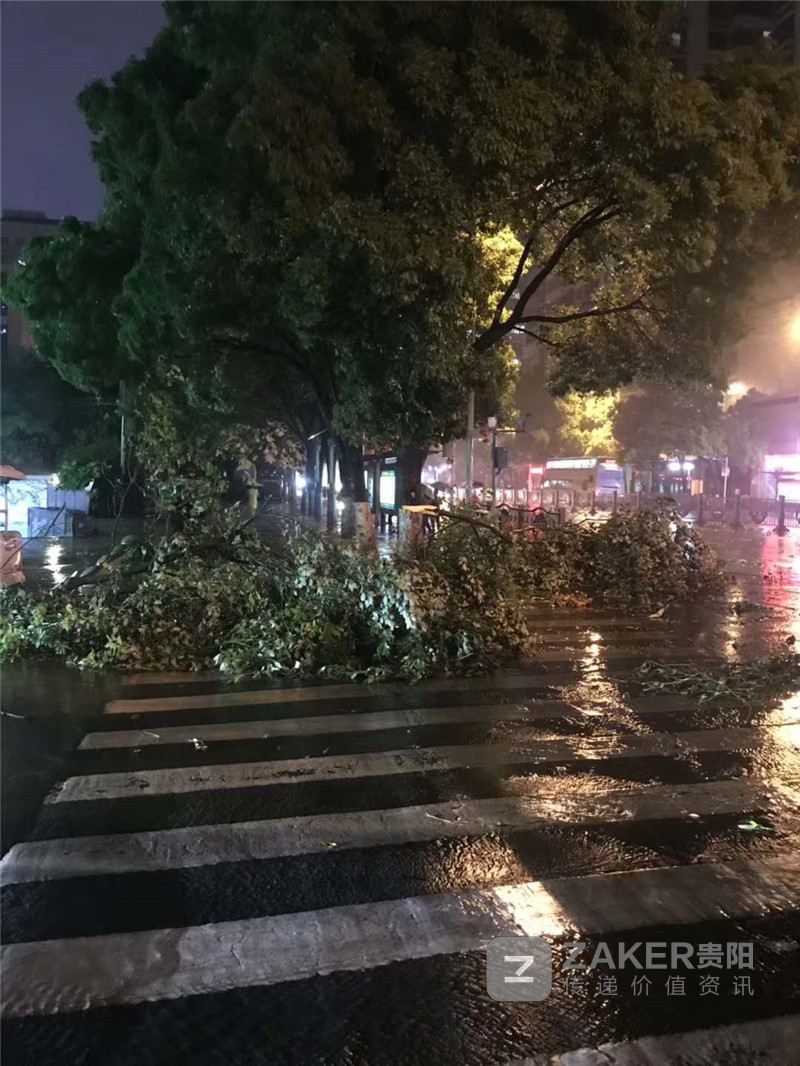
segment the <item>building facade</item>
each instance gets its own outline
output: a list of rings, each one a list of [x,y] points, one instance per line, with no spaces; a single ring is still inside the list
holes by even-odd
[[[792,64],[800,66],[800,0],[683,0],[672,36],[671,59],[676,68],[692,75],[701,74],[708,62],[722,54],[741,49],[763,48]]]

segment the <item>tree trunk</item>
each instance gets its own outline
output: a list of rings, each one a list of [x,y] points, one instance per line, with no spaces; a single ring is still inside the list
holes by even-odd
[[[342,485],[341,497],[344,503],[344,510],[342,516],[342,536],[347,537],[356,537],[360,540],[369,542],[374,539],[374,530],[371,518],[368,494],[364,479],[363,449],[337,437],[337,447]]]
[[[422,487],[422,470],[429,451],[429,445],[425,443],[408,448],[399,453],[396,469],[396,504],[399,510],[404,504],[411,505],[418,505],[423,502]]]
[[[336,481],[337,451],[335,438],[328,438],[323,449],[327,471],[328,492],[326,504],[326,527],[329,532],[334,532],[336,528],[337,505],[336,490]]]
[[[312,494],[313,503],[312,508],[313,517],[320,521],[322,517],[322,473],[323,465],[322,438],[317,437],[314,442],[314,448]]]
[[[406,449],[399,453],[397,464],[396,496],[398,537],[404,551],[413,556],[417,556],[421,550],[423,521],[421,514],[403,512],[403,505],[416,506],[424,503],[421,478],[423,466],[429,450],[429,444],[421,444]]]
[[[305,484],[301,498],[301,511],[302,515],[314,516],[314,493],[316,469],[316,453],[315,442],[311,440],[305,440],[305,464],[304,468]]]
[[[363,451],[360,446],[353,445],[338,438],[336,440],[342,486],[342,498],[356,502],[368,502],[368,496],[364,478]]]

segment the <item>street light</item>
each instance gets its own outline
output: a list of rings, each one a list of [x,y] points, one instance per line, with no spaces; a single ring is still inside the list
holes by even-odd
[[[800,311],[796,312],[789,325],[789,337],[791,341],[800,345]]]
[[[497,463],[497,416],[489,416],[487,419],[487,425],[492,431],[491,462],[491,509],[494,510],[496,503]]]

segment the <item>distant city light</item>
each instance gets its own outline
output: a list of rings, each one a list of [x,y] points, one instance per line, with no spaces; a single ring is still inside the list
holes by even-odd
[[[730,384],[727,391],[727,394],[732,397],[740,397],[745,395],[748,391],[748,386],[742,382],[737,381]]]
[[[668,470],[671,472],[679,472],[681,469],[681,462],[677,461],[670,461],[668,464]]]
[[[296,474],[296,489],[299,493],[305,490],[307,484],[307,480],[305,476],[301,474]]]
[[[765,472],[800,473],[800,455],[796,454],[769,454],[765,456],[763,466]]]

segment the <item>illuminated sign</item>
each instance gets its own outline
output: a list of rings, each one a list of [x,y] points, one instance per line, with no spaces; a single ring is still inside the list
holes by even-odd
[[[594,469],[596,467],[598,460],[593,458],[576,458],[574,459],[569,459],[553,460],[547,461],[546,466],[548,470],[590,469]]]
[[[544,467],[540,465],[530,465],[529,468],[531,474],[540,475],[544,472]]]
[[[379,487],[379,499],[381,507],[391,509],[395,508],[396,480],[395,472],[385,470],[381,472]]]

